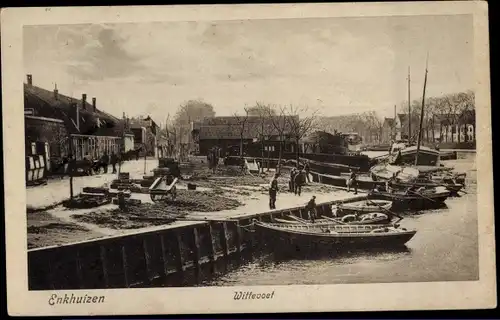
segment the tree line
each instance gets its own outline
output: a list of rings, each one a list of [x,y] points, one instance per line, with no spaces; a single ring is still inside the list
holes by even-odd
[[[384,119],[375,111],[370,111],[354,114],[329,117],[321,116],[318,111],[307,106],[287,105],[275,105],[258,102],[252,106],[247,106],[232,115],[232,121],[227,125],[236,126],[240,142],[240,155],[243,155],[243,150],[245,134],[251,127],[256,133],[256,138],[261,144],[262,158],[264,158],[266,140],[273,136],[279,141],[279,159],[281,160],[285,141],[293,141],[297,147],[303,138],[313,131],[323,131],[332,134],[354,132],[359,134],[363,139],[364,143],[381,143],[384,135]],[[448,133],[442,127],[448,130],[448,125],[454,125],[466,121],[464,116],[468,111],[475,111],[474,94],[473,90],[434,97],[426,98],[424,106],[423,138],[430,142],[438,139],[435,135],[438,128],[443,135]],[[166,142],[173,154],[185,154],[193,150],[192,123],[215,117],[216,113],[212,104],[200,100],[189,100],[179,106],[176,112],[172,117],[168,116],[164,126],[160,131],[160,140]],[[412,139],[417,137],[420,119],[421,99],[416,99],[411,102],[409,111],[407,101],[401,102],[398,109],[398,114],[411,115],[412,123]],[[299,156],[299,148],[295,147],[297,161]]]

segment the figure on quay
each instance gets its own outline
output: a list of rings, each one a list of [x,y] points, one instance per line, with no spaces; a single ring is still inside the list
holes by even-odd
[[[310,172],[310,165],[309,160],[306,160],[305,164],[304,165],[304,170],[306,179],[308,183],[310,183],[310,181],[311,183],[309,174]]]
[[[347,181],[347,186],[348,190],[346,191],[350,192],[352,186],[353,189],[354,187],[354,194],[357,194],[357,176],[356,171],[351,168],[350,171],[349,179]]]
[[[112,166],[112,172],[113,174],[117,173],[116,166],[116,165],[118,162],[118,158],[114,151],[111,153],[110,162]]]
[[[277,172],[273,177],[270,183],[269,192],[269,205],[270,209],[276,209],[276,200],[278,189],[278,180],[277,180],[279,175]]]
[[[312,197],[309,201],[306,206],[306,209],[308,213],[309,218],[313,224],[315,221],[317,217],[316,207],[316,203],[315,201],[316,197],[314,196],[312,196]]]
[[[294,181],[295,177],[297,173],[297,172],[296,168],[292,168],[290,172],[289,188],[289,192],[295,192]]]
[[[305,178],[302,169],[299,169],[294,179],[295,194],[299,196],[301,195],[302,186],[305,184]]]
[[[110,160],[109,156],[108,156],[107,152],[104,152],[104,153],[100,160],[101,164],[103,168],[104,173],[107,173],[108,171],[108,167]]]

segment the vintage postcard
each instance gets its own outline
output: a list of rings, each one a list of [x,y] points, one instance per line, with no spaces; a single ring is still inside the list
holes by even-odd
[[[118,315],[407,310],[491,308],[496,307],[496,291],[489,65],[488,10],[486,2],[443,2],[255,5],[11,8],[1,10],[4,170],[8,305],[10,315]]]

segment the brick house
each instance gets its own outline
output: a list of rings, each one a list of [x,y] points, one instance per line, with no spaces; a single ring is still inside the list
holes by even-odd
[[[192,134],[195,147],[201,155],[206,155],[212,147],[218,146],[223,154],[232,153],[239,153],[239,148],[241,140],[241,136],[242,120],[235,117],[212,117],[192,124]],[[279,151],[280,139],[279,133],[273,125],[273,120],[268,118],[262,120],[257,116],[248,116],[244,126],[243,134],[244,154],[258,156],[262,153],[262,137],[264,141],[264,150],[272,155],[276,155]],[[282,121],[284,130],[283,135],[283,152],[295,152],[295,144],[292,140],[289,123],[286,119]]]
[[[77,160],[81,160],[87,153],[94,158],[98,158],[104,154],[113,152],[117,153],[123,150],[123,143],[124,137],[128,132],[125,122],[97,108],[97,99],[92,97],[92,103],[88,103],[86,93],[82,94],[82,98],[78,99],[64,95],[58,92],[57,86],[51,91],[33,85],[32,76],[28,74],[27,81],[24,85],[25,131],[26,152],[30,151],[32,143],[47,142],[49,158],[55,160],[65,157],[70,153],[70,138],[72,144],[71,149]]]

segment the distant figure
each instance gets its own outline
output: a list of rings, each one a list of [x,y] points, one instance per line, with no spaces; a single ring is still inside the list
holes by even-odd
[[[139,160],[140,152],[142,148],[140,148],[136,150],[136,161],[138,161]]]
[[[315,201],[316,197],[314,195],[309,201],[306,206],[306,209],[308,213],[310,219],[312,223],[314,223],[316,219],[316,203]]]
[[[300,169],[296,175],[294,179],[295,194],[300,196],[302,187],[305,183],[305,178],[302,170]]]
[[[310,183],[310,176],[309,178],[310,167],[309,160],[307,160],[304,165],[304,169],[306,178],[308,183]]]
[[[114,151],[111,153],[110,162],[112,166],[112,172],[113,174],[117,173],[116,166],[116,165],[118,162],[118,158],[114,152]],[[105,167],[107,168],[107,166]],[[106,170],[107,173],[107,169]]]
[[[272,179],[270,184],[269,191],[269,199],[270,197],[269,203],[270,209],[276,209],[276,198],[278,190],[278,184],[277,177],[278,179],[278,174],[275,174]]]
[[[290,172],[289,189],[290,192],[294,192],[295,190],[294,185],[294,181],[296,174],[297,173],[296,168],[292,168]]]
[[[347,179],[347,184],[348,190],[346,191],[350,192],[352,186],[354,189],[354,194],[357,194],[357,178],[355,170],[351,169],[350,170],[350,175],[348,181]]]
[[[84,157],[84,163],[85,173],[89,176],[93,175],[92,174],[92,166],[93,162],[92,158],[88,152]]]
[[[104,170],[104,173],[107,173],[108,171],[108,167],[110,160],[110,159],[107,153],[105,151],[102,157],[101,156],[101,161],[100,161],[102,166]]]

